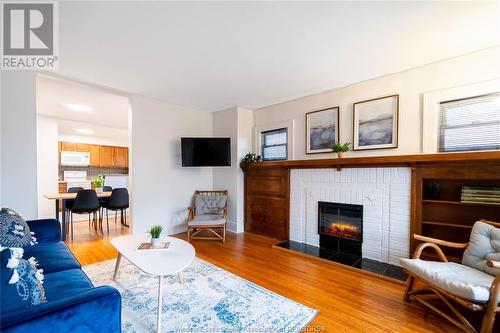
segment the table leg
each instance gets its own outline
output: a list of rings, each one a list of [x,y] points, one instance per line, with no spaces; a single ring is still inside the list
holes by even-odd
[[[59,214],[59,199],[56,199],[55,202],[55,219],[59,221],[60,221]],[[62,224],[61,226],[61,232],[62,234],[64,230],[62,228]]]
[[[66,239],[66,231],[67,227],[66,222],[66,214],[65,216],[66,210],[66,200],[64,199],[62,199],[62,227],[63,231],[62,236],[62,240],[65,241]]]
[[[158,297],[158,301],[157,320],[157,328],[156,332],[159,333],[160,333],[161,329],[161,323],[162,305],[162,284],[163,276],[159,276],[159,280]]]
[[[183,277],[182,279],[181,272],[178,272],[177,274],[178,280],[180,284],[184,284]]]
[[[118,253],[118,256],[116,261],[115,268],[113,276],[113,280],[117,279],[116,278],[116,277],[119,267],[121,261],[121,257],[122,257],[121,253]]]

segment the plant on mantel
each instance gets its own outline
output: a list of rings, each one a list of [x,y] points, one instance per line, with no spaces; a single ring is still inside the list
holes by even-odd
[[[258,163],[262,161],[261,156],[257,154],[253,153],[247,153],[243,158],[241,161],[240,166],[240,167],[244,173],[245,172],[247,167],[251,164],[256,163]]]
[[[331,148],[332,148],[332,151],[337,153],[338,154],[338,158],[342,158],[346,155],[344,154],[349,151],[351,143],[347,142],[343,144],[338,143],[334,143]]]

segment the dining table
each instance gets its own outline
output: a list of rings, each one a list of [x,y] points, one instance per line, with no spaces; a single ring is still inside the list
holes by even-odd
[[[72,200],[76,199],[77,193],[59,193],[55,194],[44,194],[44,197],[49,200],[55,200],[55,218],[60,221],[61,225],[61,229],[62,239],[64,241],[66,240],[67,226],[66,215],[65,213],[67,209],[67,205],[66,204],[68,200]],[[111,191],[107,192],[96,192],[98,198],[109,198],[112,192]],[[61,218],[59,218],[60,208],[61,205],[62,210]],[[124,224],[124,226],[129,226],[127,225]]]

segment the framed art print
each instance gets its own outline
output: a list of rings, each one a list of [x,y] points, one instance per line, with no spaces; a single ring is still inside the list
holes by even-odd
[[[398,144],[399,98],[399,94],[383,97],[355,103],[353,105],[353,150],[385,149],[388,148],[397,148]]]
[[[333,152],[331,146],[339,140],[339,107],[329,108],[306,113],[306,154],[323,153]]]

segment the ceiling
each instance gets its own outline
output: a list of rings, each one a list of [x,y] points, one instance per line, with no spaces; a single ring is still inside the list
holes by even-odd
[[[118,1],[102,2],[92,1],[77,2],[60,2],[60,74],[127,92],[158,98],[171,103],[207,111],[213,111],[236,105],[252,108],[257,108],[396,72],[500,44],[500,2],[266,2],[140,2]]]
[[[110,137],[127,135],[129,106],[129,101],[127,97],[99,88],[70,81],[43,75],[37,76],[37,89],[36,93],[37,109],[36,113],[58,119],[59,133],[63,134],[82,135],[92,135]],[[90,110],[80,111],[76,111],[69,108],[71,104],[87,107]]]

